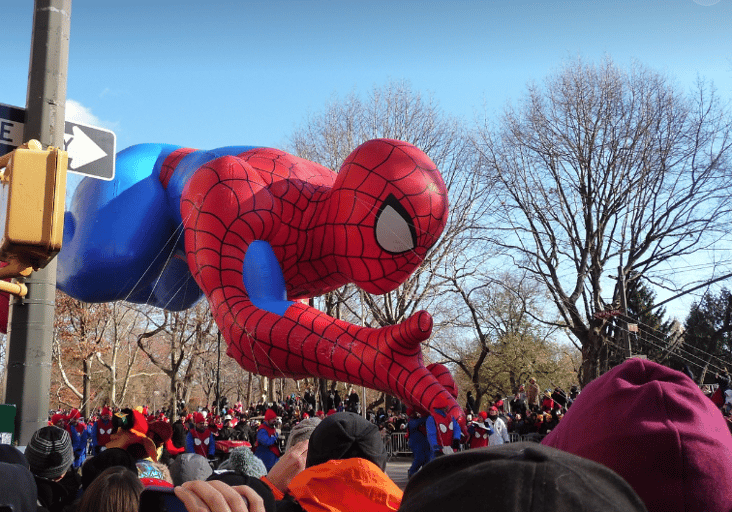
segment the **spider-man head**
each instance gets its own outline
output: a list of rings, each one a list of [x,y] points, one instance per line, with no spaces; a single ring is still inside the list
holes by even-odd
[[[424,153],[411,144],[387,139],[377,139],[365,143],[357,148],[344,163],[334,184],[327,221],[333,226],[334,250],[338,263],[339,271],[349,276],[352,281],[369,293],[380,294],[394,290],[410,275],[423,260],[428,250],[439,238],[447,219],[448,204],[446,187],[436,167]]]

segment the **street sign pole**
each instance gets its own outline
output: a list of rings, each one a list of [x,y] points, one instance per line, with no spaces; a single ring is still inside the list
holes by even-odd
[[[33,273],[26,283],[29,292],[24,299],[12,297],[8,325],[8,364],[5,403],[17,405],[15,437],[20,445],[27,445],[34,432],[47,424],[50,394],[57,261],[53,259],[45,268]],[[23,140],[38,139],[42,144],[64,148],[64,126],[71,9],[71,0],[35,0],[30,68]]]

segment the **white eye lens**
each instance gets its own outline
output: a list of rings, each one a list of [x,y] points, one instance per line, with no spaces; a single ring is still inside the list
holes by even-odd
[[[384,251],[397,254],[409,251],[415,249],[417,241],[417,236],[415,231],[415,227],[412,223],[413,219],[406,209],[392,193],[384,201],[377,214],[375,225],[375,237],[378,244]]]
[[[446,433],[447,431],[447,427],[443,424],[441,424],[440,423],[439,428],[442,433]]]
[[[377,221],[376,228],[376,239],[378,243],[385,251],[393,253],[402,253],[414,249],[413,241],[410,227],[406,220],[391,206],[386,206],[382,211]]]
[[[454,430],[454,426],[453,422],[450,422],[449,427],[449,428],[451,431]]]
[[[201,445],[201,440],[197,438],[196,439],[195,437],[194,442],[197,446]]]

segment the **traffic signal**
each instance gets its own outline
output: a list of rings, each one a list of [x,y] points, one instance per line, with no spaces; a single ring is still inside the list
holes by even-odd
[[[60,251],[62,243],[68,157],[66,152],[52,147],[44,150],[38,141],[33,140],[0,158],[0,184],[0,260],[10,264],[0,270],[0,278],[27,276],[33,270],[45,267]]]

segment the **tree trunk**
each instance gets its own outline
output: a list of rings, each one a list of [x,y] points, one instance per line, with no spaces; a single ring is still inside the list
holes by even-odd
[[[327,379],[319,378],[318,381],[318,386],[319,400],[320,408],[323,412],[327,413],[327,408],[326,410],[327,405],[328,387]]]
[[[81,412],[82,416],[87,420],[89,419],[90,415],[91,387],[91,371],[93,355],[86,357],[83,361],[83,394]]]

